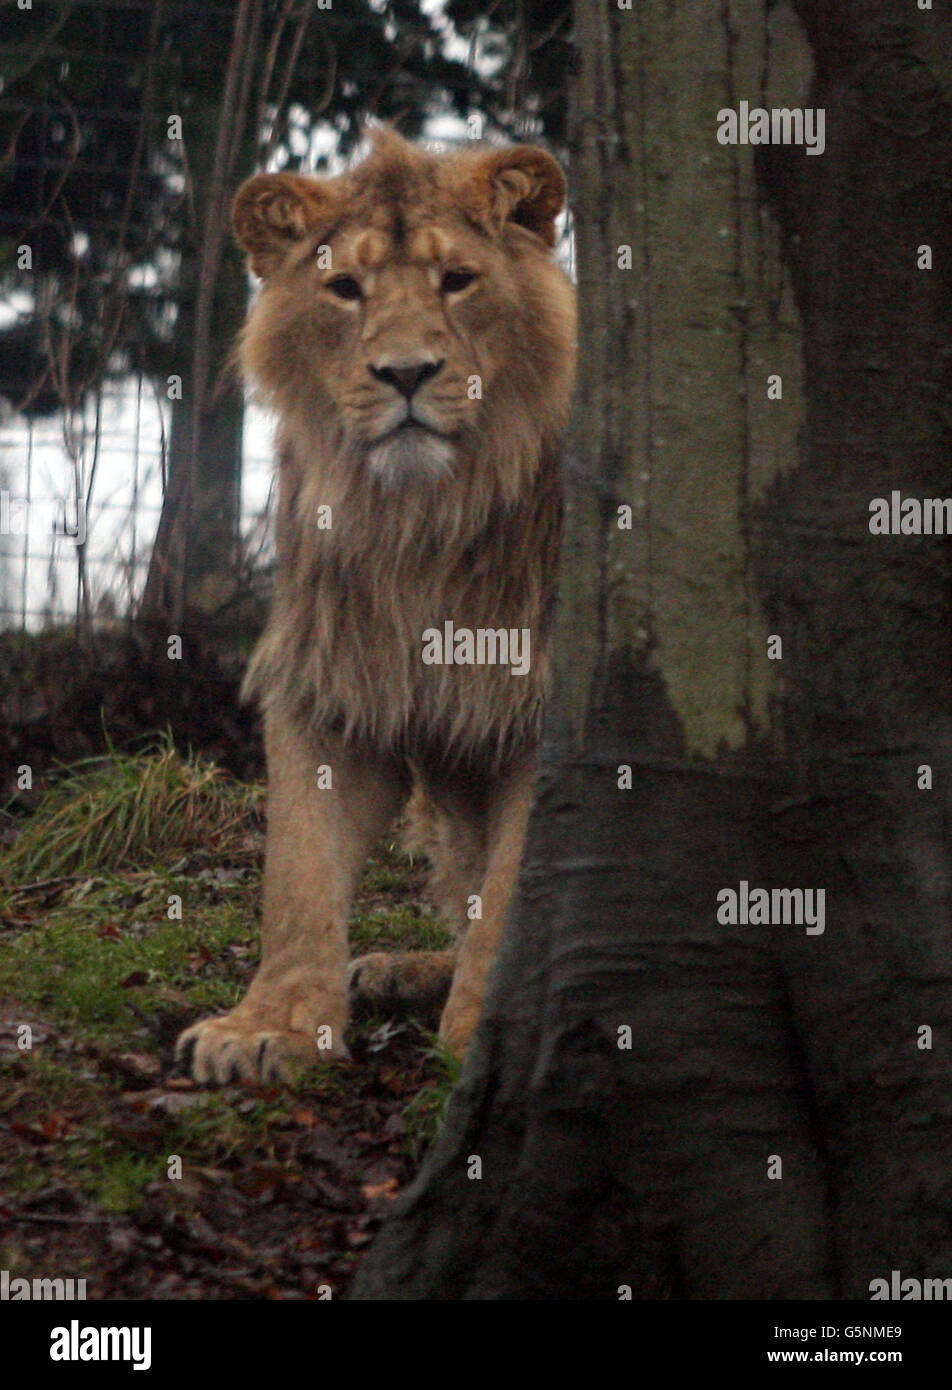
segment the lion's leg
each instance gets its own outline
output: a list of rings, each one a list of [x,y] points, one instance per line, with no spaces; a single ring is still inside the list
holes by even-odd
[[[347,967],[347,919],[359,872],[372,844],[394,816],[407,789],[402,767],[348,750],[338,739],[328,739],[318,746],[281,714],[269,714],[264,722],[268,770],[268,808],[262,920],[262,960],[245,998],[230,1013],[195,1024],[179,1037],[176,1052],[198,1080],[225,1083],[235,1074],[250,1079],[288,1078],[288,1062],[313,1062],[322,1057],[347,1055],[344,1038],[348,1012]],[[320,786],[319,767],[330,768],[330,787]]]
[[[484,786],[474,778],[464,782],[456,780],[427,788],[421,781],[415,785],[407,807],[406,843],[409,849],[422,851],[429,861],[428,892],[444,919],[460,934],[465,929],[468,898],[478,890],[486,871],[486,815]]]
[[[450,993],[440,1023],[440,1037],[457,1056],[464,1055],[477,1024],[485,995],[489,972],[498,950],[518,878],[533,790],[533,767],[524,765],[498,781],[490,788],[488,806],[488,851],[486,873],[480,890],[481,916],[470,922],[461,946]]]
[[[420,782],[414,788],[407,809],[406,845],[412,852],[425,854],[429,862],[428,893],[449,926],[460,935],[465,927],[467,896],[477,892],[485,872],[485,818],[475,809],[481,805],[481,787],[449,781],[428,792]],[[349,972],[352,1001],[360,1011],[391,1010],[417,1014],[423,1021],[437,1023],[448,995],[457,962],[458,946],[440,951],[374,951],[352,961]]]

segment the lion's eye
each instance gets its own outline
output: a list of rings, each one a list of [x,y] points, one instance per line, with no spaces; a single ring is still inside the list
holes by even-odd
[[[342,275],[326,282],[326,288],[338,297],[344,300],[352,301],[361,299],[363,295],[361,285],[355,278]]]
[[[458,293],[469,286],[478,276],[477,271],[461,270],[449,270],[443,276],[441,286],[442,292],[448,294]]]

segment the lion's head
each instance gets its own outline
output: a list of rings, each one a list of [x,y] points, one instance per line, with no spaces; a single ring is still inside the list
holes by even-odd
[[[323,466],[362,470],[385,487],[424,486],[477,469],[494,470],[494,493],[512,499],[523,491],[536,467],[542,443],[563,431],[569,409],[574,361],[574,308],[571,287],[552,257],[556,218],[564,204],[565,180],[556,160],[540,149],[526,146],[435,155],[409,144],[390,130],[376,133],[372,153],[352,171],[331,179],[283,173],[255,176],[240,188],[233,208],[236,232],[264,286],[251,313],[242,344],[242,366],[293,435],[306,439]]]

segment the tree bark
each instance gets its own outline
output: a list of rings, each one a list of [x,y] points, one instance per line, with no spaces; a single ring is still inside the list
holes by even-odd
[[[173,402],[169,437],[168,482],[140,614],[140,626],[156,632],[163,647],[168,634],[200,621],[205,635],[211,631],[216,613],[234,596],[237,580],[236,541],[238,529],[244,416],[243,390],[227,364],[247,310],[247,280],[242,261],[232,248],[227,246],[217,277],[207,329],[210,387],[220,380],[221,390],[213,397],[196,398],[194,364],[198,256],[191,249],[183,254],[176,337],[181,349],[173,371],[182,379],[182,398]]]
[[[554,690],[521,887],[480,1028],[441,1136],[362,1267],[356,1298],[615,1298],[624,1283],[640,1298],[867,1298],[874,1277],[945,1277],[952,1271],[952,940],[948,830],[950,773],[949,552],[942,538],[871,536],[868,506],[875,495],[943,496],[949,474],[949,269],[952,20],[896,0],[850,8],[744,0],[688,8],[641,0],[630,10],[577,0],[578,77],[573,170],[582,315],[579,407],[567,461],[568,520]],[[718,144],[717,110],[739,104],[826,109],[826,152]],[[825,930],[718,923],[718,892],[740,885],[826,890]],[[931,243],[938,268],[917,270],[917,246]],[[782,376],[783,400],[767,400],[769,374]],[[916,788],[920,765],[932,766],[934,790]],[[633,506],[633,530],[618,528],[618,505]],[[620,245],[632,247],[632,270],[617,269]],[[768,660],[769,635],[782,638],[782,660]],[[618,788],[622,764],[633,767],[633,790]]]
[[[236,166],[245,167],[257,145],[258,132],[252,122],[251,92],[262,19],[261,0],[239,0],[219,105],[199,104],[192,122],[200,115],[206,128],[190,141],[192,193],[198,213],[198,241],[183,251],[181,309],[176,329],[187,366],[182,375],[183,395],[173,411],[168,481],[140,612],[140,626],[161,645],[170,631],[180,632],[198,616],[207,634],[210,619],[234,593],[243,429],[243,395],[227,364],[246,309],[246,280],[242,261],[231,241],[229,194]]]

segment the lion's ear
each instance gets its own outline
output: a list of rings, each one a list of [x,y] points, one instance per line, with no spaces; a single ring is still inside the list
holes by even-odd
[[[534,233],[550,247],[556,242],[555,220],[565,204],[566,180],[560,165],[549,153],[535,146],[516,146],[476,156],[466,174],[466,184],[477,200],[480,216],[500,227],[507,221],[512,221]]]
[[[266,278],[278,268],[295,242],[310,234],[330,226],[333,220],[333,196],[325,180],[287,173],[257,175],[247,180],[239,189],[234,201],[232,217],[237,238],[248,254],[251,268],[256,275]]]

